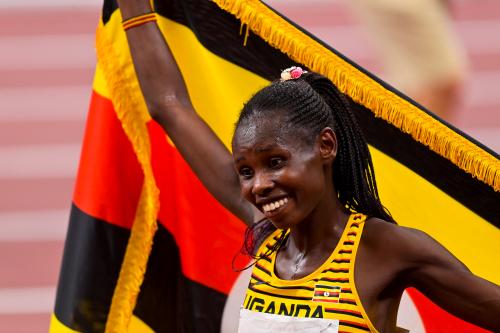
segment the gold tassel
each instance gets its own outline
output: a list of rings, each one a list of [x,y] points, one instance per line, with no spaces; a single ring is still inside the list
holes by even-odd
[[[122,333],[127,331],[140,288],[143,280],[149,256],[152,246],[153,237],[157,229],[157,215],[159,208],[159,190],[156,185],[151,165],[150,144],[146,123],[150,119],[136,78],[130,55],[120,56],[113,47],[112,41],[107,37],[105,29],[100,22],[96,36],[96,45],[99,64],[103,71],[108,86],[115,111],[127,136],[131,142],[136,155],[144,173],[144,181],[130,236],[109,312],[105,332]]]
[[[329,78],[338,88],[342,92],[347,95],[357,103],[364,106],[373,112],[375,116],[383,119],[402,131],[411,135],[416,141],[428,146],[431,150],[450,161],[474,177],[489,185],[496,191],[500,191],[500,160],[477,146],[432,117],[411,103],[385,88],[350,64],[297,29],[258,0],[213,0],[219,7],[232,14],[270,45],[280,50],[286,54],[293,60]]]
[[[248,25],[247,25],[242,22],[240,26],[240,30],[239,34],[242,35],[243,31],[244,26],[245,28],[245,32],[243,46],[246,46],[250,31]]]

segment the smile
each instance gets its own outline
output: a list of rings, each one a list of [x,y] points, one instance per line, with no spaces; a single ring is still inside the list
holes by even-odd
[[[287,204],[288,200],[288,198],[282,198],[284,199],[277,200],[274,202],[269,203],[262,206],[264,213],[271,213],[278,209],[279,208]]]

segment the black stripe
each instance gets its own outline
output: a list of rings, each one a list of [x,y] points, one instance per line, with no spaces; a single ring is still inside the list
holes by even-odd
[[[346,311],[338,309],[336,309],[324,308],[325,312],[331,313],[342,314],[348,315],[360,318],[362,318],[364,317],[360,314],[353,313]]]
[[[222,293],[187,278],[182,274],[179,249],[171,233],[160,224],[154,238],[152,250],[148,260],[148,266],[134,313],[152,328],[156,333],[165,332],[204,332],[219,333],[222,320],[222,316],[227,296]]]
[[[349,279],[340,279],[324,277],[319,280],[321,281],[325,281],[339,283],[348,283],[349,281]]]
[[[263,291],[256,289],[252,286],[249,286],[249,289],[257,293],[265,295],[280,298],[291,299],[298,300],[302,300],[309,301],[313,298],[309,297],[291,296],[286,295],[274,294],[269,292]]]
[[[331,263],[350,263],[350,259],[335,259],[331,261],[333,262]]]
[[[324,273],[329,272],[336,273],[348,273],[349,271],[349,269],[347,268],[336,269],[330,268],[331,269],[327,269],[321,272]]]
[[[257,263],[255,266],[256,268],[270,276],[271,276],[271,272],[264,267],[260,265]]]
[[[266,261],[269,263],[273,262],[272,261],[268,256],[261,256],[263,257],[259,257],[259,259]]]
[[[286,290],[301,290],[314,291],[314,288],[310,287],[302,286],[277,286],[270,283],[260,278],[254,274],[250,277],[258,281],[260,285],[261,284],[265,284],[270,287],[277,289]],[[256,285],[258,284],[254,284],[252,285]]]
[[[339,303],[343,303],[347,304],[356,305],[356,302],[352,300],[342,299],[341,300],[340,298]]]
[[[492,188],[463,171],[446,159],[431,151],[423,145],[415,141],[409,136],[380,118],[376,118],[372,112],[353,102],[355,113],[368,141],[371,145],[405,165],[471,210],[500,228],[500,205],[495,204],[500,201],[500,193],[496,193]],[[270,80],[277,78],[280,69],[286,68],[294,64],[288,57],[265,43],[261,38],[251,33],[246,46],[243,48],[243,37],[239,34],[240,22],[234,17],[221,9],[212,2],[192,0],[175,0],[156,3],[157,11],[162,15],[189,27],[206,48],[225,59]],[[316,41],[344,59],[389,90],[419,107],[433,117],[435,116],[395,89],[352,62],[335,50],[301,29],[297,27]],[[112,0],[106,0],[103,9],[103,23],[108,21],[111,13],[116,9],[116,3]],[[495,157],[499,158],[498,154],[488,149],[451,126],[436,118],[467,139],[487,151]]]
[[[370,329],[360,325],[358,325],[354,323],[350,323],[342,321],[340,321],[339,325],[341,326],[345,326],[349,327],[356,328],[369,332],[370,330]]]
[[[60,322],[71,329],[84,332],[93,332],[104,331],[105,324],[111,301],[130,233],[129,230],[112,225],[102,220],[96,219],[88,215],[73,205],[71,211],[57,291],[54,312]]]
[[[60,322],[71,329],[82,332],[103,332],[112,297],[130,233],[128,229],[122,228],[90,216],[73,205],[70,218],[56,298],[54,313]],[[186,278],[182,273],[180,267],[179,252],[173,237],[163,226],[159,224],[159,228],[155,235],[152,251],[148,261],[148,266],[134,313],[157,333],[168,332],[219,332],[226,297],[225,295]]]
[[[495,192],[493,188],[478,180],[457,167],[451,162],[435,153],[425,146],[415,141],[410,135],[403,132],[381,119],[373,117],[372,112],[360,105],[352,103],[357,118],[369,144],[401,163],[468,208],[500,229],[500,204],[500,192]],[[413,191],[410,187],[406,191]],[[442,223],[451,223],[449,220]]]
[[[338,286],[333,286],[323,285],[317,284],[316,283],[315,288],[322,288],[334,290],[339,290],[342,289]]]

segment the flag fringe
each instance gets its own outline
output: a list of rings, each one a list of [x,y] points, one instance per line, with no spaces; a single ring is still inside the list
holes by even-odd
[[[157,188],[151,165],[150,144],[148,132],[146,124],[150,119],[136,78],[130,56],[120,57],[113,48],[113,44],[106,35],[102,23],[99,23],[96,35],[96,46],[99,66],[101,66],[109,89],[114,108],[123,128],[133,147],[144,174],[144,181],[134,221],[117,283],[114,292],[106,324],[105,333],[120,333],[127,332],[139,292],[143,280],[152,246],[153,237],[157,229],[157,215],[159,208],[159,189]]]
[[[417,107],[386,88],[302,32],[258,0],[213,0],[219,7],[232,14],[270,45],[280,50],[286,54],[293,60],[329,78],[343,93],[347,95],[357,103],[364,106],[373,112],[375,116],[383,119],[414,138],[418,142],[428,147],[434,152],[447,159],[463,170],[490,186],[496,191],[500,191],[500,160],[476,145]]]

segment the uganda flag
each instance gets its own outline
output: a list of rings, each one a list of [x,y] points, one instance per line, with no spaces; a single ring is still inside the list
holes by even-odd
[[[234,292],[246,287],[245,276],[232,271],[232,261],[243,243],[244,225],[214,200],[193,173],[160,127],[149,117],[133,68],[119,10],[115,2],[106,0],[97,31],[96,46],[98,57],[92,95],[50,332],[205,332],[234,331],[239,303],[230,301]],[[264,4],[255,0],[161,0],[154,3],[159,25],[172,51],[184,78],[194,107],[228,147],[239,110],[249,97],[290,66],[299,65],[327,76],[349,97],[370,146],[382,200],[399,224],[424,230],[450,250],[476,274],[496,283],[500,283],[498,256],[500,252],[500,163],[498,155],[442,121]],[[398,325],[426,332],[479,332],[483,331],[453,317],[434,305],[418,292],[410,290],[404,295]],[[317,297],[335,300],[335,292],[319,288]],[[235,264],[242,268],[244,261]]]

